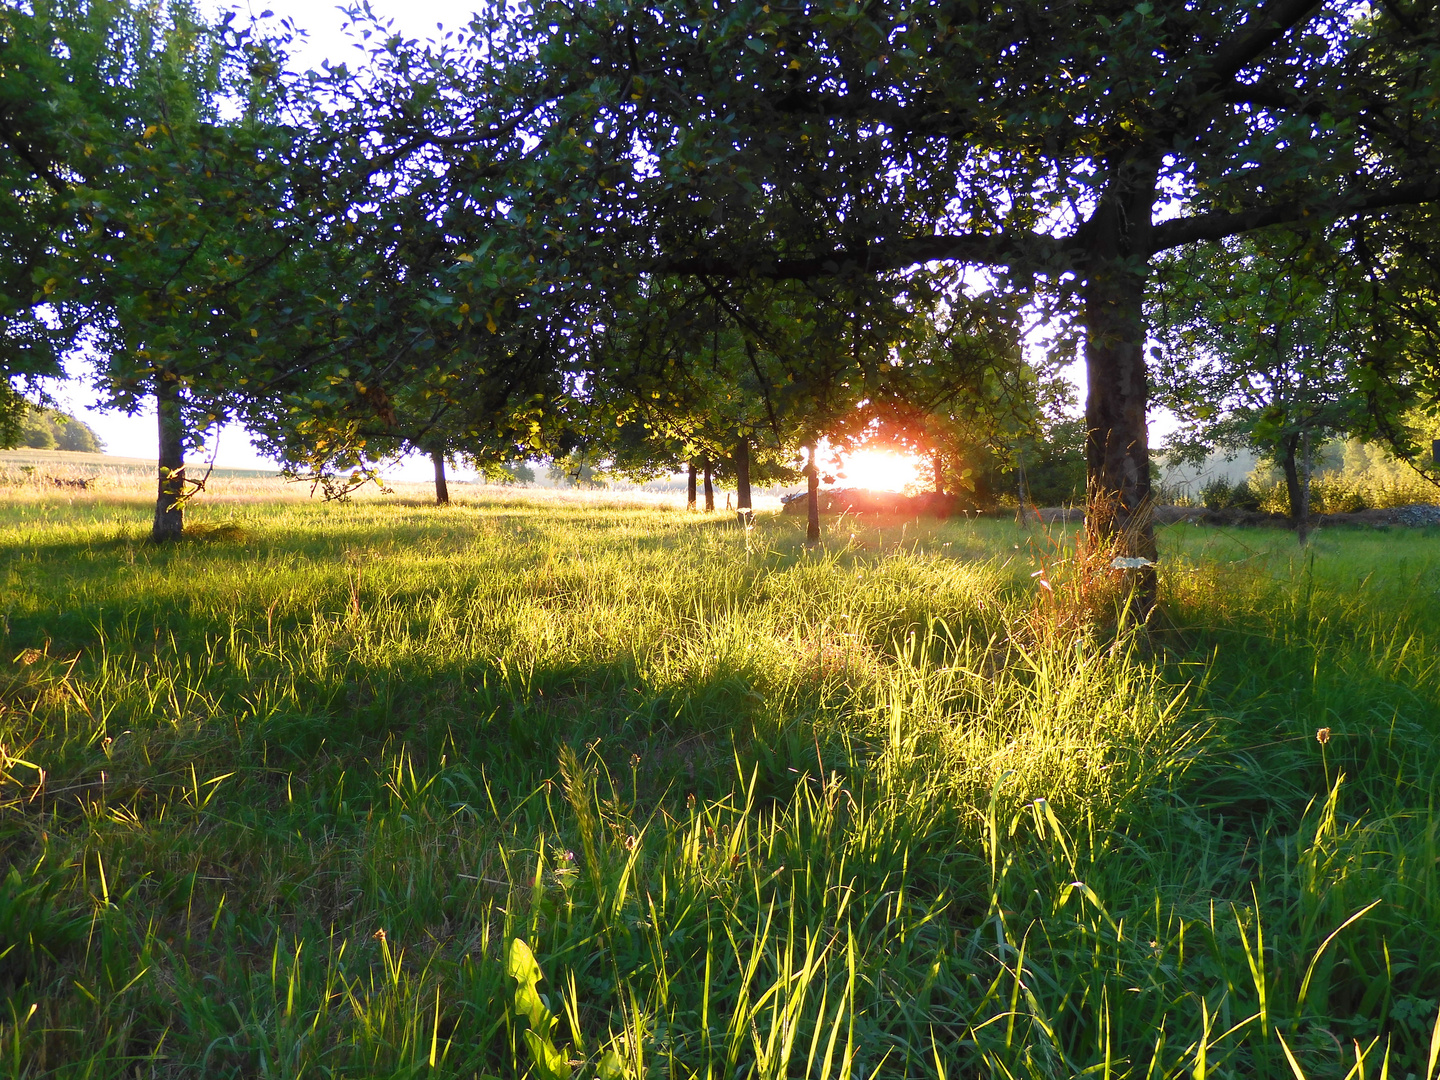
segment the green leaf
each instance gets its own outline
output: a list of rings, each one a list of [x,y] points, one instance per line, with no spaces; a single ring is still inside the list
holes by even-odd
[[[526,1029],[523,1033],[523,1037],[530,1052],[538,1073],[545,1080],[570,1080],[572,1068],[563,1052],[555,1048],[549,1040],[540,1038],[534,1031]]]

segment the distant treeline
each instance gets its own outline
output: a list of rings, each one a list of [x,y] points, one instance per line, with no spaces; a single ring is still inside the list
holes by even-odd
[[[16,447],[98,453],[104,451],[104,445],[91,428],[83,422],[58,410],[32,407],[26,409],[18,428],[18,436],[7,445],[0,441],[0,449],[8,449]]]

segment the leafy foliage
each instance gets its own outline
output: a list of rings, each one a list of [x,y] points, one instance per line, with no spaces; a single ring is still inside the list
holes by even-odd
[[[103,445],[89,426],[72,416],[52,409],[30,407],[23,412],[17,437],[7,445],[0,441],[0,448],[16,446],[38,449],[56,449],[75,452],[96,453],[103,451]]]

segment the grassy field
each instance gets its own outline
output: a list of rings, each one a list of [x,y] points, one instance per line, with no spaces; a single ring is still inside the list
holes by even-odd
[[[1074,620],[1062,538],[995,521],[832,529],[824,550],[806,552],[799,521],[763,516],[752,534],[683,511],[512,496],[438,509],[405,501],[196,503],[196,538],[162,550],[145,544],[146,506],[116,498],[14,498],[0,504],[0,996],[0,1071],[14,1077],[284,1076],[779,1077],[1434,1077],[1440,998],[1440,531],[1322,531],[1306,555],[1286,533],[1175,527],[1162,534],[1164,626],[1142,641]]]

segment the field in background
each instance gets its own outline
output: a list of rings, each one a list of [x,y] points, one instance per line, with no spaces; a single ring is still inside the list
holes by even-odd
[[[1344,1077],[1360,1056],[1367,1076],[1430,1076],[1440,990],[1440,530],[1324,530],[1305,554],[1281,530],[1162,529],[1164,626],[1146,641],[1077,629],[1067,610],[1067,536],[996,521],[830,527],[824,550],[805,551],[802,521],[763,515],[752,534],[682,510],[615,505],[612,497],[489,493],[445,510],[405,497],[348,503],[200,500],[192,512],[198,538],[156,549],[140,496],[0,499],[0,850],[12,871],[0,886],[0,1037],[6,1076],[566,1076],[881,1076]]]
[[[0,451],[0,500],[66,500],[91,497],[109,501],[154,501],[157,480],[155,459],[25,449]],[[449,483],[451,497],[457,501],[524,498],[541,504],[616,505],[684,508],[684,483],[648,486],[618,484],[609,488],[523,487],[470,483],[452,478]],[[192,504],[303,500],[322,501],[323,493],[306,481],[291,481],[271,470],[216,468],[210,472],[204,492]],[[355,490],[350,499],[432,503],[435,490],[431,482],[390,482],[384,488],[371,484]],[[779,509],[779,491],[756,491],[753,500],[756,511]],[[193,479],[206,476],[205,462],[187,462],[187,471]],[[728,493],[719,490],[716,503],[724,508]]]

